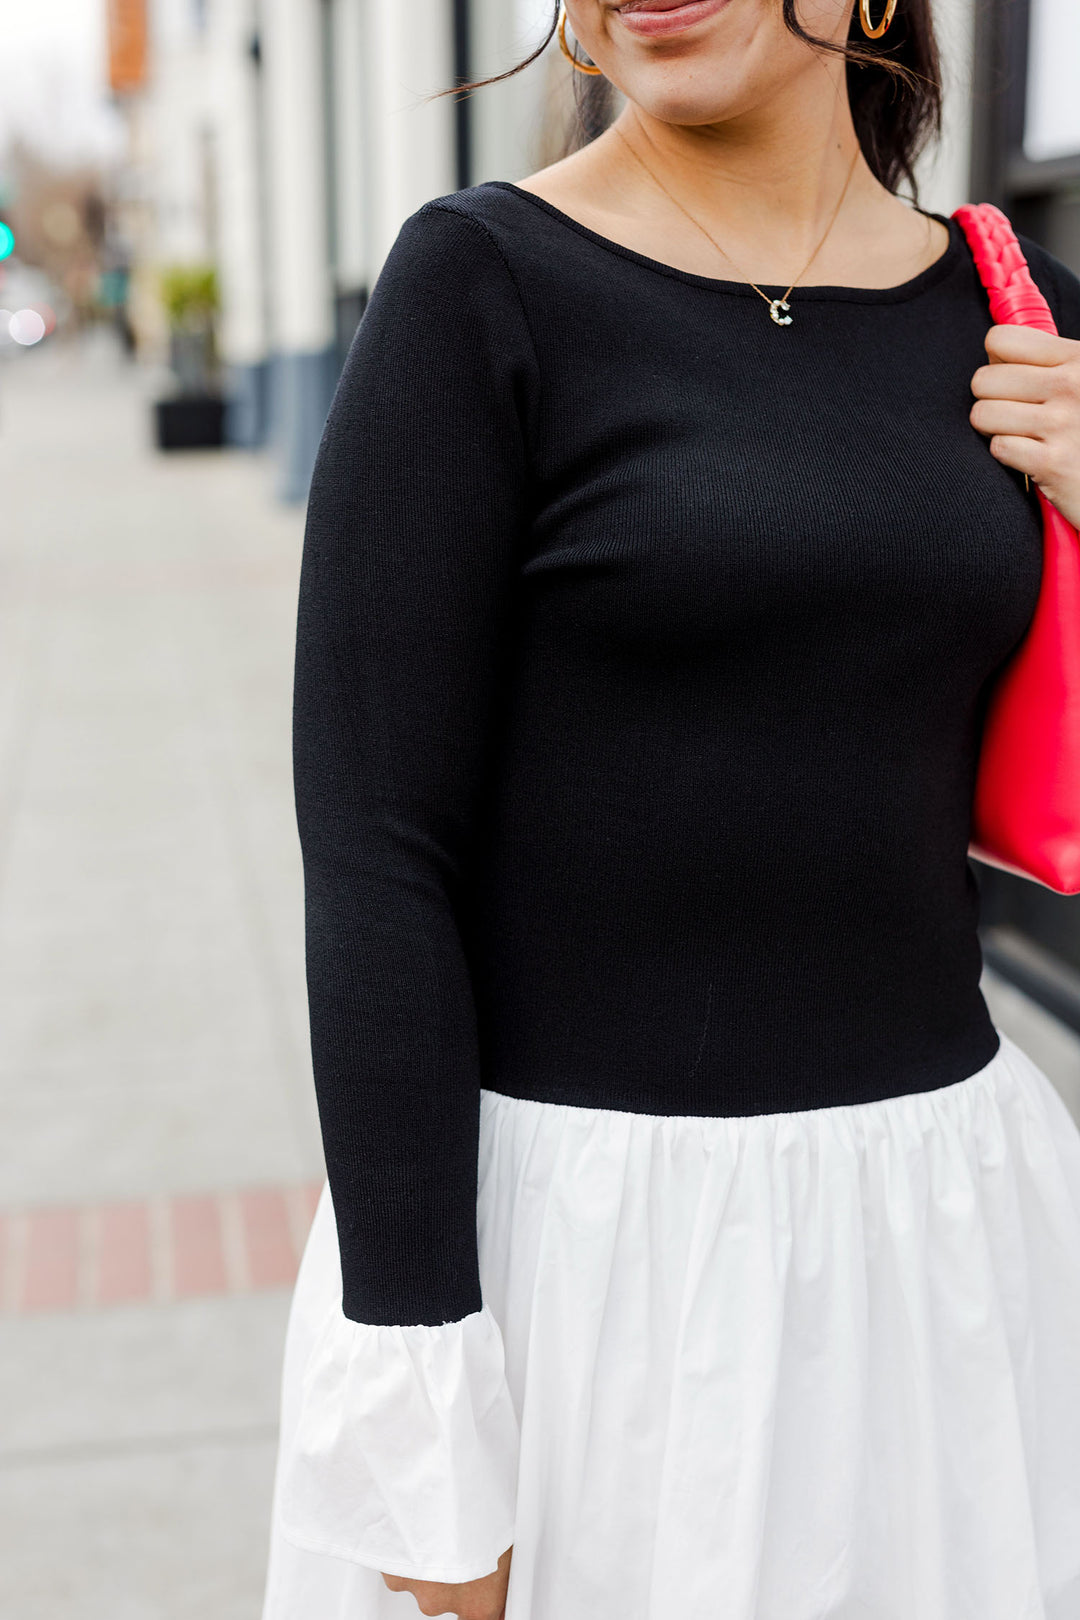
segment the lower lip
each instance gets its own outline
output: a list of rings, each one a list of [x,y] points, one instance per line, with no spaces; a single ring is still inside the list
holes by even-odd
[[[624,25],[636,34],[651,37],[672,34],[686,29],[716,14],[727,4],[727,0],[690,0],[672,9],[656,11],[644,10],[619,10],[617,14]]]

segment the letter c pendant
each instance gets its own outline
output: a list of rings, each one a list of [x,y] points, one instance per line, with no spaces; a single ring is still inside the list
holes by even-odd
[[[792,324],[792,316],[787,312],[791,307],[786,300],[778,298],[769,301],[770,318],[778,325],[783,326]],[[786,312],[782,315],[780,311]]]

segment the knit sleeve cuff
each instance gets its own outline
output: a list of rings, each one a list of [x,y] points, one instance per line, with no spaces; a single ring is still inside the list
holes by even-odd
[[[495,1571],[500,1556],[513,1542],[518,1449],[518,1422],[505,1376],[502,1335],[487,1305],[460,1320],[437,1326],[366,1325],[351,1321],[336,1303],[326,1314],[304,1369],[300,1410],[281,1485],[280,1526],[285,1539],[301,1549],[341,1558],[399,1577],[444,1582],[465,1582]]]

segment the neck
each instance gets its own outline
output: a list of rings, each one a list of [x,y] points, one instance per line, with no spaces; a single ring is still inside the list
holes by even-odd
[[[719,123],[683,126],[658,119],[629,101],[615,124],[652,171],[684,205],[706,223],[722,220],[733,237],[768,242],[779,256],[809,252],[827,222],[855,160],[845,204],[877,192],[878,198],[888,197],[861,156],[842,77],[845,65],[817,61],[782,95]],[[610,143],[607,156],[623,194],[643,196],[651,183],[617,134],[610,132],[599,139]]]

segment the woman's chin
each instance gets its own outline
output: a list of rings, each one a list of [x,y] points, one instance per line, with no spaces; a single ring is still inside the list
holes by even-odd
[[[735,86],[725,87],[723,70],[718,70],[708,83],[696,88],[687,85],[684,72],[674,64],[668,69],[659,63],[632,85],[629,94],[638,107],[651,118],[673,126],[688,127],[723,124],[745,108],[747,99]]]

